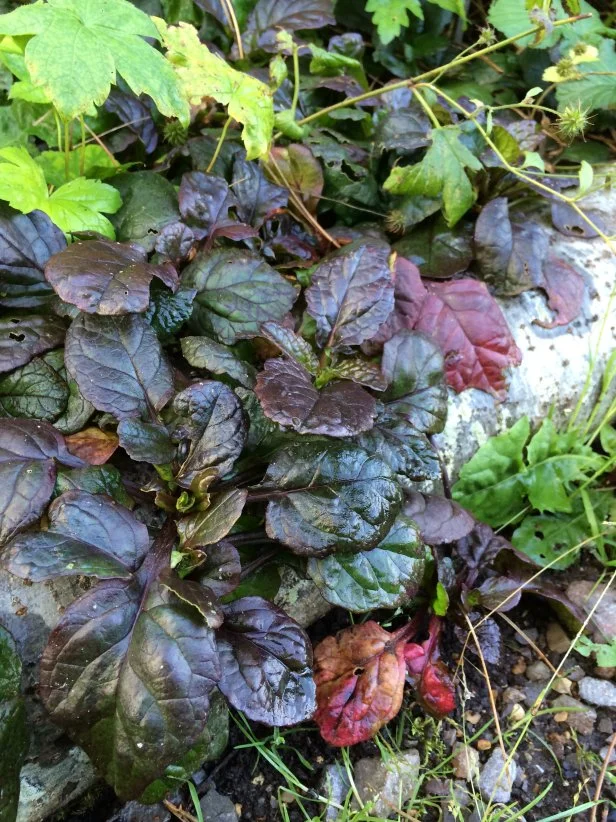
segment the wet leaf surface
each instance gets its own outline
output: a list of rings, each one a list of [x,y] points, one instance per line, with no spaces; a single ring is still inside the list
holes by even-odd
[[[27,363],[36,355],[57,347],[62,344],[66,328],[66,321],[52,315],[38,315],[15,312],[6,315],[0,319],[0,373],[12,370]]]

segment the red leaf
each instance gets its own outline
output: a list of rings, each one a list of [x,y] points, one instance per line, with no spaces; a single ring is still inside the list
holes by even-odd
[[[427,712],[440,719],[453,711],[455,707],[455,688],[449,672],[443,662],[428,662],[424,668],[417,686],[417,699]]]
[[[492,394],[498,399],[504,399],[506,392],[506,383],[503,372],[508,366],[520,364],[522,355],[512,336],[500,309],[484,284],[471,279],[460,279],[446,282],[426,282],[428,294],[422,305],[420,316],[413,328],[425,333],[438,343],[446,358],[446,375],[449,383],[458,393],[469,387],[474,387]]]
[[[394,295],[395,301],[393,310],[388,318],[368,344],[369,351],[372,352],[376,346],[382,345],[402,329],[412,330],[420,316],[422,305],[427,295],[427,291],[421,279],[419,268],[405,257],[397,256],[394,265]]]
[[[65,437],[65,442],[70,453],[82,459],[91,465],[103,465],[112,456],[119,444],[118,436],[114,433],[104,431],[95,427],[89,427],[79,432]]]
[[[548,296],[548,306],[557,316],[550,322],[534,320],[534,323],[544,328],[549,329],[567,324],[577,317],[580,312],[585,292],[585,283],[581,274],[570,265],[551,254],[543,267],[543,281],[541,286]]]
[[[377,731],[397,714],[401,706],[405,678],[404,639],[398,640],[372,620],[343,630],[334,637],[328,637],[315,648],[315,679],[317,690],[317,710],[315,718],[323,738],[332,745],[341,746],[351,745],[371,738]]]

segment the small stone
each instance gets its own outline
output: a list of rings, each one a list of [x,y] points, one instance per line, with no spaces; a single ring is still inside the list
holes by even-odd
[[[525,695],[524,691],[518,688],[514,687],[508,687],[503,691],[502,696],[502,700],[503,704],[518,703],[524,701]]]
[[[144,805],[132,799],[124,805],[121,809],[109,822],[170,822],[172,818],[170,813],[162,804]]]
[[[531,627],[524,629],[524,635],[517,633],[515,634],[515,638],[517,642],[524,645],[529,645],[532,641],[535,645],[539,637],[539,633],[538,629]]]
[[[477,724],[481,718],[481,714],[478,712],[467,711],[464,716],[466,721],[470,724],[473,725]]]
[[[296,796],[289,791],[284,788],[280,790],[279,795],[282,802],[286,804],[293,804],[296,800]]]
[[[567,721],[569,714],[565,711],[561,711],[563,712],[558,712],[554,714],[554,718],[555,722],[559,723],[563,723]]]
[[[575,682],[579,682],[586,674],[583,668],[579,665],[575,665],[568,673],[568,677],[571,681]]]
[[[381,757],[360,759],[356,764],[354,774],[355,786],[360,799],[365,804],[371,802],[371,814],[376,817],[381,816],[385,818],[398,809],[411,797],[416,786],[420,765],[420,757],[418,751],[410,750],[384,761]]]
[[[204,822],[238,822],[238,814],[236,810],[236,806],[230,798],[219,793],[212,787],[205,796],[201,798],[200,804],[203,815]]]
[[[610,745],[609,743],[601,749],[599,753],[600,758],[604,761],[608,755],[608,753],[610,750]],[[616,747],[613,747],[610,754],[609,763],[616,763]]]
[[[513,759],[505,758],[500,748],[496,748],[482,769],[479,782],[480,791],[485,800],[497,803],[508,803],[511,798],[512,787],[517,775],[517,765]]]
[[[327,766],[324,770],[320,788],[321,794],[329,800],[325,813],[324,819],[328,822],[332,822],[338,818],[339,812],[339,806],[343,806],[351,787],[346,770],[339,762]]]
[[[527,664],[523,657],[519,657],[518,659],[511,669],[513,674],[518,675],[524,674],[526,670]]]
[[[538,660],[526,667],[526,676],[530,681],[537,682],[548,680],[551,676],[551,672],[548,666],[542,660]]]
[[[546,637],[547,644],[550,650],[556,653],[562,654],[566,653],[569,649],[571,642],[567,634],[561,625],[556,622],[552,622],[547,626]]]
[[[526,712],[524,708],[518,703],[514,703],[514,704],[509,715],[509,720],[513,723],[521,721],[526,716]]]
[[[598,724],[598,732],[606,734],[611,734],[614,729],[612,720],[608,718],[601,718]]]
[[[476,742],[478,750],[483,751],[490,750],[492,746],[492,742],[489,740],[481,738]]]
[[[584,705],[579,701],[567,695],[562,695],[553,701],[553,705],[564,710],[554,715],[555,721],[560,722],[565,722],[574,730],[583,735],[587,735],[592,733],[597,717],[596,711]],[[561,713],[565,713],[565,718],[558,719]],[[575,708],[575,711],[567,711],[568,708]]]
[[[597,605],[592,616],[592,622],[596,628],[595,641],[603,642],[616,639],[616,589],[610,588],[606,591],[606,585],[598,585],[592,581],[579,580],[570,584],[565,595],[588,614]]]
[[[573,682],[569,678],[563,677],[557,678],[551,688],[558,693],[563,694],[570,695],[571,693]]]
[[[580,698],[589,703],[602,707],[616,707],[616,685],[609,681],[590,677],[586,677],[579,682],[579,690]]]
[[[476,778],[479,773],[479,755],[477,751],[470,746],[459,743],[455,746],[452,762],[454,770],[454,775],[458,778],[470,781]]]
[[[526,705],[530,707],[534,706],[538,699],[545,689],[544,683],[530,682],[524,688],[524,701]]]

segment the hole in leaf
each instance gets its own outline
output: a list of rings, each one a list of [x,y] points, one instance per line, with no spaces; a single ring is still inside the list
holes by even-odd
[[[23,342],[25,339],[25,334],[20,332],[9,332],[9,337],[14,340],[18,342]]]

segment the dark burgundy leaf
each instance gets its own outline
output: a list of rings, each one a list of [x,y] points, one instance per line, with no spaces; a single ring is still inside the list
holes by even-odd
[[[273,322],[263,323],[261,330],[261,334],[268,340],[278,347],[288,357],[295,361],[311,374],[316,375],[319,369],[319,362],[317,357],[309,343],[302,337],[290,329],[278,323]]]
[[[155,249],[161,258],[170,260],[175,265],[186,258],[196,243],[196,238],[192,229],[180,221],[176,221],[164,226],[158,234],[155,245]]]
[[[389,417],[394,415],[402,418],[413,425],[418,432],[429,433],[441,432],[445,424],[447,409],[447,391],[443,374],[443,358],[436,344],[418,332],[400,331],[384,345],[381,367],[389,386],[382,396]]]
[[[175,294],[156,280],[152,284],[150,296],[150,303],[144,317],[151,325],[161,342],[169,342],[182,327],[191,315],[193,308],[193,303],[196,291],[192,289],[180,288]]]
[[[66,331],[66,324],[64,320],[52,315],[41,316],[30,314],[10,313],[0,319],[0,373],[12,370],[27,363],[36,355],[62,345]]]
[[[351,745],[369,739],[398,713],[401,707],[405,680],[404,640],[396,642],[395,636],[382,629],[374,620],[339,631],[336,636],[329,636],[315,647],[315,677],[317,691],[317,711],[314,717],[323,738],[332,745],[341,746]]]
[[[193,231],[197,237],[207,236],[216,228],[224,227],[236,221],[228,216],[229,209],[237,205],[237,199],[224,178],[194,170],[183,175],[179,191],[179,207],[183,218],[193,227]]]
[[[133,133],[143,144],[147,154],[151,153],[156,149],[158,142],[158,135],[151,111],[147,104],[131,93],[123,91],[113,86],[105,104],[105,109],[116,115],[129,131]]]
[[[37,582],[60,576],[86,575],[102,578],[127,578],[140,566],[148,550],[149,540],[146,526],[136,520],[131,512],[105,496],[97,496],[79,491],[68,491],[53,501],[48,510],[49,528],[43,531],[25,533],[14,538],[7,547],[7,566],[11,574]]]
[[[117,239],[121,241],[136,241],[148,251],[153,251],[158,233],[169,223],[176,222],[179,216],[176,191],[172,183],[159,173],[148,171],[130,171],[132,172],[112,177],[114,187],[118,189],[122,198],[122,207],[111,219],[116,231]]]
[[[286,207],[288,200],[288,191],[268,180],[257,163],[244,160],[239,156],[235,157],[233,169],[233,180],[231,186],[237,201],[237,212],[240,219],[255,228],[260,228],[267,219],[275,212]]]
[[[41,662],[39,692],[55,723],[66,730],[87,753],[95,767],[112,786],[121,799],[137,798],[152,781],[163,775],[168,765],[179,760],[199,739],[206,723],[211,693],[220,678],[220,665],[213,632],[196,608],[180,601],[144,569],[137,579],[102,581],[67,608],[50,637]]]
[[[179,441],[186,439],[190,441],[190,449],[176,476],[176,480],[181,486],[189,488],[196,476],[206,469],[215,469],[214,476],[222,476],[228,472],[241,452],[246,439],[247,427],[244,412],[240,401],[234,392],[224,384],[216,381],[203,381],[192,385],[175,396],[173,403],[173,410],[180,420],[174,431],[174,438]]]
[[[74,455],[90,465],[101,465],[107,462],[118,447],[118,438],[115,433],[104,431],[97,427],[89,427],[73,434],[66,436],[65,440],[68,450]]]
[[[234,591],[240,583],[241,565],[239,553],[233,544],[225,540],[208,546],[204,549],[205,555],[204,561],[200,564],[197,572],[194,576],[199,583],[213,591],[216,596],[220,598]]]
[[[222,669],[219,687],[232,705],[254,721],[263,722],[269,725],[284,726],[299,723],[311,717],[315,709],[315,686],[312,676],[312,651],[310,641],[302,628],[283,611],[271,603],[259,597],[244,597],[224,607],[224,623],[217,633],[217,642]]]
[[[453,228],[449,228],[441,216],[414,229],[394,246],[401,256],[407,258],[418,266],[423,276],[435,279],[447,279],[467,270],[473,256],[472,233],[470,224],[464,221],[460,222]]]
[[[241,338],[254,337],[260,333],[261,325],[269,320],[280,320],[292,307],[297,295],[297,289],[257,255],[250,252],[233,249],[219,249],[199,256],[183,271],[182,282],[186,288],[194,288],[197,292],[190,325],[196,332],[215,336],[221,342],[229,345]]]
[[[537,325],[549,329],[567,324],[577,317],[581,310],[586,290],[583,276],[570,264],[550,253],[543,266],[543,282],[542,287],[548,296],[548,306],[557,316],[550,322],[534,320]]]
[[[561,201],[554,201],[551,205],[551,213],[552,221],[557,230],[566,236],[589,239],[598,236],[596,231],[590,227],[586,221],[568,204]],[[600,213],[584,207],[584,213],[591,218],[596,226],[605,232],[606,228],[601,214]]]
[[[308,372],[298,363],[285,357],[267,360],[262,371],[258,374],[255,390],[266,416],[282,425],[291,427],[303,434],[321,434],[340,437],[352,436],[371,428],[376,414],[376,400],[357,384],[349,381],[338,381],[330,383],[320,390],[315,387]]]
[[[67,369],[78,385],[82,395],[99,410],[108,412],[120,419],[149,413],[151,408],[158,410],[164,406],[173,393],[172,373],[153,330],[140,315],[130,314],[119,317],[101,317],[93,315],[82,315],[73,321],[66,336],[65,359]]]
[[[494,576],[489,578],[482,583],[480,587],[473,592],[473,596],[477,596],[476,602],[491,611],[496,611],[505,612],[515,607],[519,604],[524,587],[523,581],[515,578],[511,578],[504,576]]]
[[[317,341],[321,346],[336,349],[352,345],[359,345],[374,336],[392,311],[394,302],[394,283],[389,263],[390,249],[386,243],[375,241],[366,242],[356,241],[334,253],[319,263],[313,273],[311,285],[306,292],[307,310],[317,323]]]
[[[513,248],[513,231],[509,215],[508,201],[506,197],[498,197],[487,203],[482,209],[476,221],[474,233],[475,256],[482,275],[488,281],[497,282],[505,276]]]
[[[37,210],[25,215],[14,210],[4,203],[0,203],[0,305],[13,309],[24,308],[35,308],[46,304],[54,293],[45,280],[43,272],[44,266],[49,258],[67,246],[63,232],[53,224],[47,215]]]
[[[73,244],[50,259],[45,268],[45,276],[63,301],[76,305],[82,311],[104,315],[113,315],[143,312],[148,308],[150,282],[155,275],[174,291],[178,283],[178,275],[171,264],[153,265],[148,263],[146,253],[140,246],[117,243],[107,240],[93,240]]]
[[[299,30],[318,29],[335,23],[332,0],[258,0],[248,19],[246,37],[253,48],[260,48],[268,51],[275,50],[276,44],[276,35],[281,28],[290,32]]]
[[[405,514],[415,521],[419,528],[422,538],[427,544],[435,546],[445,543],[455,542],[469,535],[475,524],[474,518],[457,503],[444,497],[413,491],[407,495],[407,499],[403,509]]]
[[[69,453],[62,435],[48,423],[42,421],[2,419],[0,423],[0,545],[16,533],[34,522],[40,517],[52,494],[56,478],[56,461],[71,467],[83,466],[83,462]]]
[[[419,317],[422,305],[427,293],[421,279],[419,270],[416,265],[403,257],[397,255],[394,265],[394,308],[388,318],[375,335],[366,346],[370,350],[377,348],[388,340],[399,331],[405,329],[411,330]]]
[[[436,341],[445,355],[446,374],[449,383],[458,393],[471,386],[492,394],[499,400],[503,399],[506,392],[505,369],[521,362],[522,355],[513,338],[500,309],[484,284],[471,279],[464,279],[443,283],[427,283],[428,295],[422,306],[421,314],[415,327]]]
[[[311,556],[324,556],[337,550],[358,551],[375,547],[388,533],[400,508],[402,494],[389,466],[379,457],[352,443],[315,441],[297,443],[281,448],[275,455],[264,478],[264,487],[271,495],[266,514],[266,529],[269,536],[291,547],[295,553]]]
[[[132,459],[138,462],[147,462],[157,465],[169,463],[175,458],[176,449],[166,428],[161,424],[144,422],[136,418],[121,419],[118,425],[117,431],[120,445]]]
[[[283,184],[301,199],[310,212],[315,213],[324,187],[324,180],[321,165],[308,147],[300,144],[291,144],[285,147],[274,147],[271,151],[265,170],[272,181],[277,184]]]

